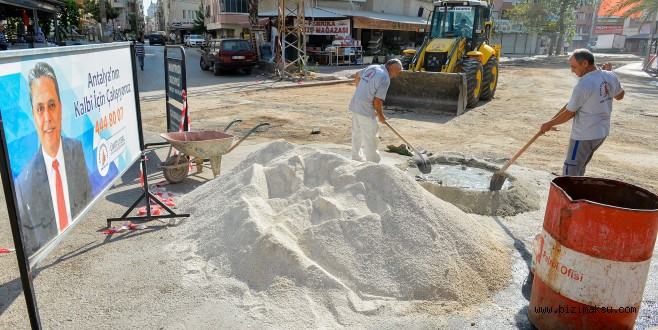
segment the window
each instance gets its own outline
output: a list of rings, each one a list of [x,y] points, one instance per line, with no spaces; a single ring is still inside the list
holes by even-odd
[[[250,46],[248,42],[244,40],[228,40],[223,42],[222,46],[222,50],[225,51],[249,51],[251,50]]]
[[[220,2],[220,6],[221,12],[244,13],[248,13],[248,0],[219,0]]]

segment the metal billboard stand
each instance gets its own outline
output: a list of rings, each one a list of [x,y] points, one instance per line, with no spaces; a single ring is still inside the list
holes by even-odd
[[[156,196],[150,192],[148,182],[148,176],[146,162],[146,154],[147,149],[154,146],[167,145],[167,142],[144,144],[141,120],[138,120],[139,140],[142,152],[140,163],[143,180],[143,192],[125,213],[120,218],[107,218],[107,226],[110,227],[112,221],[148,221],[161,218],[168,218],[189,217],[191,214],[177,214],[166,205]],[[168,69],[167,47],[165,49],[165,84],[167,99],[167,120],[168,132],[174,118],[170,113],[170,106],[169,99],[170,87]],[[178,81],[181,88],[181,101],[187,101],[182,97],[186,94],[185,55],[183,46],[179,46],[182,52],[182,62],[180,67]],[[144,198],[146,198],[146,215],[142,216],[128,216]],[[134,45],[131,46],[133,76],[135,91],[138,91],[137,68],[135,61],[135,52]],[[181,114],[180,125],[181,129],[189,130],[189,117],[186,106],[184,106]],[[151,211],[152,202],[162,207],[169,214],[159,215],[153,215]],[[141,118],[141,110],[138,92],[135,92],[135,101],[138,118]]]
[[[4,127],[0,114],[0,169],[2,181],[8,212],[16,253],[22,285],[26,302],[29,319],[32,329],[41,329],[40,319],[33,285],[31,268],[29,264],[28,256],[25,251],[22,239],[21,226],[18,220],[17,207],[13,192],[14,189],[8,164],[9,162],[9,157],[5,143],[6,139],[5,136]]]

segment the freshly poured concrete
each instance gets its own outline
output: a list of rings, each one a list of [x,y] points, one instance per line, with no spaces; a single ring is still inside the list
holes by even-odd
[[[483,215],[490,215],[507,216],[539,209],[540,205],[539,197],[535,192],[528,188],[526,183],[508,174],[502,189],[498,191],[489,191],[489,184],[494,173],[499,168],[482,160],[452,155],[433,155],[427,160],[432,166],[432,172],[426,175],[420,175],[416,168],[411,168],[409,172],[415,175],[421,186],[439,198],[456,206],[465,212]]]

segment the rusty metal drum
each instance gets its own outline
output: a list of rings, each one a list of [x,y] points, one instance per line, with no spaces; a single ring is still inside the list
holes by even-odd
[[[617,181],[590,177],[557,177],[551,183],[542,232],[537,236],[533,245],[533,268],[534,274],[528,313],[531,322],[539,329],[632,329],[638,314],[658,231],[658,195],[633,185]]]

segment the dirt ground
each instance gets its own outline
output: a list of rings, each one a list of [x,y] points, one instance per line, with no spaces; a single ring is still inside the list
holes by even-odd
[[[577,78],[569,69],[567,56],[529,61],[505,62],[501,64],[499,82],[495,98],[488,102],[481,102],[474,108],[457,117],[434,114],[396,111],[384,111],[390,123],[412,143],[433,153],[451,152],[502,163],[512,157],[537,131],[542,123],[552,117],[568,100]],[[283,139],[297,144],[318,143],[333,143],[350,145],[351,123],[347,107],[355,88],[352,83],[286,89],[273,89],[232,93],[191,95],[190,99],[195,103],[191,115],[194,129],[221,129],[232,119],[239,117],[245,121],[236,131],[237,135],[265,120],[271,124],[269,129],[245,143],[255,143],[273,139]],[[658,141],[656,135],[658,124],[658,112],[655,105],[658,88],[648,83],[652,78],[619,74],[627,96],[621,101],[615,102],[613,110],[611,135],[597,152],[587,169],[587,175],[625,181],[658,192]],[[553,173],[560,173],[569,136],[570,122],[540,138],[518,159],[517,165]],[[144,129],[158,131],[165,125],[162,116],[144,114]],[[402,143],[389,129],[380,128],[381,143],[380,150],[384,150],[386,145]],[[617,69],[632,59],[616,57],[612,58],[597,58],[597,62],[611,61]],[[312,128],[320,128],[321,134],[311,134]]]
[[[95,205],[34,272],[34,283],[42,323],[45,329],[170,329],[268,328],[268,313],[257,298],[237,294],[214,281],[216,270],[171,243],[177,242],[178,226],[151,221],[147,229],[115,235],[103,235],[107,218],[120,216],[141,194],[136,163]],[[390,123],[411,142],[434,153],[454,153],[502,164],[516,153],[537,131],[542,123],[553,116],[568,100],[577,77],[570,72],[566,57],[502,62],[496,98],[456,117],[426,113],[384,111]],[[232,119],[241,118],[244,122],[228,130],[240,137],[259,122],[268,121],[271,126],[249,137],[239,149],[225,156],[224,164],[244,160],[243,151],[262,143],[283,139],[296,144],[338,144],[346,147],[350,146],[351,122],[347,107],[355,88],[351,83],[340,83],[296,88],[250,90],[238,86],[231,89],[210,87],[190,90],[192,130],[223,129]],[[619,73],[627,96],[621,101],[615,102],[612,120],[612,134],[595,155],[588,168],[587,175],[620,180],[658,192],[658,120],[656,79]],[[401,317],[394,322],[372,316],[361,327],[386,328],[485,328],[490,329],[531,328],[526,315],[530,288],[527,265],[533,238],[541,227],[544,209],[505,218],[474,216],[495,235],[499,235],[512,252],[512,278],[508,287],[478,309],[451,316],[428,314],[419,319]],[[509,168],[530,178],[545,204],[550,173],[560,173],[569,136],[570,122],[539,138],[516,163],[524,168]],[[29,324],[15,254],[0,255],[0,329],[29,329]],[[164,98],[154,93],[141,96],[142,121],[146,142],[155,142],[165,126]],[[655,327],[658,264],[656,247],[637,328]],[[194,190],[211,179],[207,170],[203,176],[188,177],[182,184],[166,186],[178,196]],[[289,328],[318,328],[298,320],[313,322],[313,316],[295,314],[297,306],[289,306]],[[151,184],[163,178],[154,168],[167,152],[148,153]],[[401,141],[389,130],[380,127],[381,151],[389,144],[399,145]],[[611,60],[615,68],[638,61],[637,57],[597,58],[597,62]],[[2,229],[0,233],[0,247],[14,247],[10,231]],[[0,228],[9,228],[7,210],[0,206]],[[185,218],[178,223],[194,222],[194,218]],[[320,129],[320,134],[310,134],[314,128]],[[344,326],[352,328],[356,325],[347,322]]]

